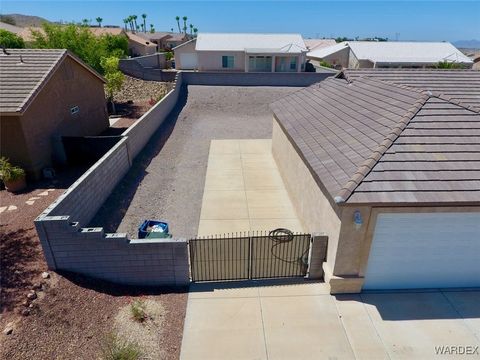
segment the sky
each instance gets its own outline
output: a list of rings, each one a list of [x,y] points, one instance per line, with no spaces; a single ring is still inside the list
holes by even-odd
[[[17,13],[40,16],[52,21],[80,21],[85,18],[93,20],[97,17],[103,17],[103,24],[123,25],[122,19],[129,15],[135,14],[139,16],[143,13],[147,13],[147,27],[152,22],[157,31],[177,30],[175,16],[188,16],[188,24],[192,23],[201,32],[281,32],[300,33],[305,37],[315,38],[344,36],[349,37],[386,37],[392,40],[450,41],[480,39],[480,0],[462,1],[316,1],[255,1],[251,0],[237,1],[161,1],[115,0],[103,1],[85,0],[81,1],[69,0],[57,1],[39,0],[33,1],[13,0],[0,0],[0,14]]]

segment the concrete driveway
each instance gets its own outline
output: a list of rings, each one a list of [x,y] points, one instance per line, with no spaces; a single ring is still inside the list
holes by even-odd
[[[195,284],[191,286],[188,303],[181,354],[182,360],[205,359],[417,359],[466,358],[460,352],[474,352],[469,358],[479,358],[480,336],[480,291],[444,291],[389,293],[371,293],[335,296],[330,295],[328,285],[321,283],[307,282],[297,283],[281,282],[277,283],[257,281],[256,282],[213,284]]]

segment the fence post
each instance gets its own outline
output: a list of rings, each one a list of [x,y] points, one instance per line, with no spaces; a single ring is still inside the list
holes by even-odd
[[[326,258],[327,250],[328,236],[324,233],[312,233],[312,241],[310,254],[309,261],[308,275],[306,276],[310,279],[322,279],[324,274],[322,265]]]

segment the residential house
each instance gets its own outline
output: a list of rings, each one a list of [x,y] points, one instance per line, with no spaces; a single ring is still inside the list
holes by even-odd
[[[1,135],[0,148],[0,155],[9,158],[11,162],[24,168],[30,176],[39,177],[43,168],[51,166],[56,162],[62,163],[66,160],[62,142],[62,136],[82,136],[97,135],[106,129],[109,125],[104,89],[104,79],[96,72],[76,57],[66,50],[32,49],[9,49],[0,53],[0,131]]]
[[[314,60],[322,60],[337,68],[426,68],[433,67],[440,62],[449,62],[461,64],[466,68],[471,68],[473,62],[450,43],[446,42],[386,42],[364,41],[345,41],[332,46],[313,50],[306,54],[308,58]]]
[[[323,265],[326,280],[330,285],[332,293],[359,292],[363,289],[448,288],[480,286],[480,267],[478,263],[480,248],[480,72],[472,70],[385,70],[347,70],[335,78],[331,78],[292,94],[272,104],[274,114],[273,129],[273,153],[292,200],[307,232],[321,231],[328,235],[328,255]]]
[[[200,71],[227,71],[250,72],[299,72],[304,70],[305,63],[306,47],[302,37],[298,34],[252,34],[230,33],[200,33],[196,38],[174,48],[176,68],[181,70],[190,69],[196,69]]]
[[[331,46],[336,45],[336,41],[333,39],[304,39],[304,42],[306,46],[309,51],[312,51],[316,49],[320,49]]]
[[[165,50],[169,50],[191,39],[190,35],[184,33],[162,32],[153,32],[155,33],[145,32],[147,33],[138,32],[137,34],[147,40],[157,45],[157,51]]]
[[[117,27],[90,27],[90,29],[96,36],[100,36],[108,34],[116,36],[121,35],[127,36],[128,40],[128,51],[130,56],[134,57],[138,56],[142,56],[154,54],[157,50],[157,46],[153,43],[138,35],[141,33],[134,33],[129,31],[125,31],[123,28]]]

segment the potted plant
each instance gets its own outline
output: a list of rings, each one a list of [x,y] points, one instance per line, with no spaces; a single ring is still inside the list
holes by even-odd
[[[13,165],[9,163],[8,159],[2,158],[0,161],[0,176],[4,184],[7,191],[14,192],[18,192],[26,188],[26,176],[25,171],[21,168]]]

